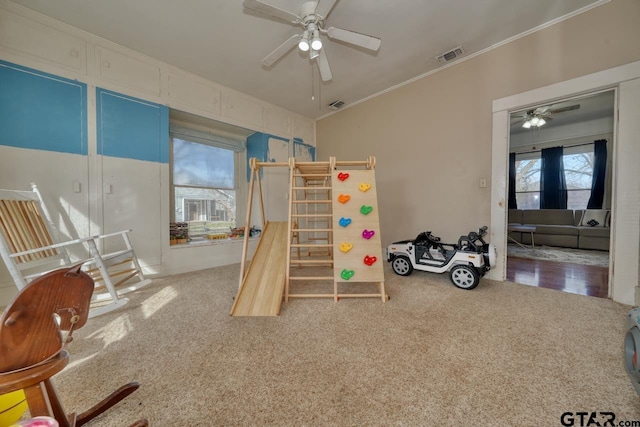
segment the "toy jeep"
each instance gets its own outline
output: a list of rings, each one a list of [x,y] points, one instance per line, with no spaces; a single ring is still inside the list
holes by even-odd
[[[442,243],[440,238],[432,235],[430,231],[420,233],[415,240],[407,240],[395,242],[387,247],[386,259],[390,262],[395,273],[402,276],[406,276],[412,273],[414,269],[436,273],[442,273],[449,271],[450,278],[454,285],[462,289],[474,289],[478,284],[480,279],[495,263],[497,254],[494,246],[486,243],[483,239],[487,232],[487,226],[482,226],[478,232],[473,231],[460,237],[457,244],[450,244]]]

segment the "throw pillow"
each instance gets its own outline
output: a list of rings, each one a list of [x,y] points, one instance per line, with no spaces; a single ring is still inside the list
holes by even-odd
[[[590,209],[584,211],[581,221],[579,225],[581,226],[602,227],[608,227],[610,211],[608,210],[594,210]]]

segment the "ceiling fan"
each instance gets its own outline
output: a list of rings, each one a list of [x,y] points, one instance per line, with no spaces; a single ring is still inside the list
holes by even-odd
[[[556,108],[552,105],[545,106],[513,114],[511,118],[512,123],[522,122],[522,127],[529,128],[533,126],[536,127],[541,127],[547,122],[554,119],[550,116],[569,111],[580,109],[580,104],[571,105]]]
[[[297,14],[276,7],[258,0],[244,0],[243,5],[244,7],[287,22],[292,25],[299,26],[303,29],[302,34],[293,35],[263,59],[262,64],[269,68],[297,45],[302,52],[309,52],[309,59],[317,62],[322,81],[329,81],[333,78],[320,35],[325,35],[330,39],[338,40],[373,51],[379,50],[381,42],[379,38],[335,27],[324,28],[327,16],[331,11],[337,0],[306,1],[301,6]]]

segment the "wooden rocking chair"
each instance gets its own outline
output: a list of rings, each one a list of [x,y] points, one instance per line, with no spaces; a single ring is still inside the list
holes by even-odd
[[[31,183],[33,191],[0,190],[0,253],[18,289],[24,288],[28,282],[52,270],[81,263],[87,267],[86,272],[93,278],[96,285],[96,291],[102,291],[106,288],[107,292],[94,292],[93,301],[106,302],[102,305],[92,309],[89,316],[92,317],[109,312],[125,305],[128,300],[120,295],[141,288],[152,281],[145,278],[128,236],[128,230],[110,234],[65,241],[61,241],[36,185]],[[121,238],[121,250],[104,254],[99,251],[99,244],[102,239],[112,239]],[[88,258],[72,256],[71,250],[85,254]]]
[[[65,368],[69,360],[69,354],[64,348],[66,343],[71,341],[73,331],[85,325],[87,320],[94,283],[90,276],[83,272],[79,266],[56,270],[34,280],[21,290],[0,317],[0,395],[23,389],[25,394],[31,417],[44,416],[55,418],[62,427],[81,426],[113,406],[140,387],[138,383],[133,382],[121,387],[109,396],[90,409],[78,415],[74,414],[67,415],[51,381],[51,377]],[[136,422],[134,426],[147,426],[147,421],[143,419]],[[61,330],[69,331],[63,341]]]

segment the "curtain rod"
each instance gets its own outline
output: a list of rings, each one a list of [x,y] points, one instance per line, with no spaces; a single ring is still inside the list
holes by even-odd
[[[583,146],[587,145],[591,145],[600,140],[596,140],[596,141],[585,143],[576,144],[564,145],[561,147],[569,147],[567,148]],[[515,154],[528,154],[542,151],[542,149],[534,149],[536,150],[521,152],[516,152],[514,151]],[[604,140],[605,142],[609,142],[605,139]]]

